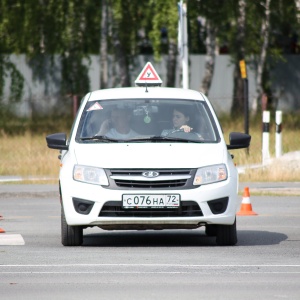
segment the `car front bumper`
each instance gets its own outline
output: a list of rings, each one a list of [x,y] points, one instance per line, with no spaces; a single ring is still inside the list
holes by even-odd
[[[94,226],[98,226],[104,229],[137,229],[196,228],[208,224],[219,224],[230,225],[234,223],[237,207],[237,179],[229,177],[226,181],[200,186],[197,188],[180,190],[176,189],[172,190],[151,190],[151,194],[180,194],[181,202],[182,206],[187,201],[194,201],[199,205],[202,215],[200,216],[148,216],[144,217],[140,216],[100,216],[101,210],[108,201],[118,202],[121,206],[123,194],[149,194],[149,190],[112,190],[96,185],[88,184],[71,180],[65,181],[61,179],[61,185],[62,201],[67,223],[71,226],[82,226],[87,227]],[[227,206],[224,212],[220,213],[213,212],[208,201],[224,198],[228,198]],[[92,203],[92,207],[87,214],[80,213],[75,210],[73,198],[82,199],[88,202]]]

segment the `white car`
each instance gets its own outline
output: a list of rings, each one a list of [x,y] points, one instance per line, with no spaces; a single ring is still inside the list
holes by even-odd
[[[83,244],[83,229],[96,226],[106,230],[187,229],[194,229],[205,225],[206,235],[215,236],[217,245],[235,245],[237,241],[236,220],[238,181],[238,173],[228,150],[249,147],[251,137],[246,134],[234,132],[230,134],[230,145],[226,145],[219,122],[209,101],[204,94],[193,90],[147,86],[138,87],[107,89],[90,92],[83,99],[68,140],[65,133],[56,133],[46,137],[48,147],[61,150],[61,168],[59,178],[61,201],[62,244],[66,246],[77,246]]]

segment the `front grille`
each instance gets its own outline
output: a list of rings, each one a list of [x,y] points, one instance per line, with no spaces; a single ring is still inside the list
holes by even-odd
[[[181,207],[173,209],[164,209],[160,208],[154,209],[123,209],[122,202],[118,201],[109,201],[104,204],[99,214],[99,217],[158,217],[187,217],[204,216],[197,202],[193,201],[184,201],[181,203]]]
[[[105,169],[107,176],[109,180],[109,186],[106,188],[113,189],[189,189],[199,187],[193,185],[193,182],[196,171],[196,169]],[[158,177],[152,178],[143,177],[142,173],[150,171],[154,171],[160,174]]]

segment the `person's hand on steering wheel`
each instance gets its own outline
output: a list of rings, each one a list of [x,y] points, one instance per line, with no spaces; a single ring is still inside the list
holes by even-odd
[[[192,131],[194,129],[187,125],[183,125],[178,129],[185,131],[183,132],[187,132],[187,133]]]

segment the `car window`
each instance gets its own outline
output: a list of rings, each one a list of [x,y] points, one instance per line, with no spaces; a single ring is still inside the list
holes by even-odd
[[[82,114],[76,135],[77,142],[99,142],[104,141],[99,137],[107,137],[112,141],[133,141],[148,142],[169,140],[201,142],[218,142],[220,138],[214,120],[207,104],[203,101],[198,101],[186,99],[120,99],[110,100],[100,100],[87,102]]]

